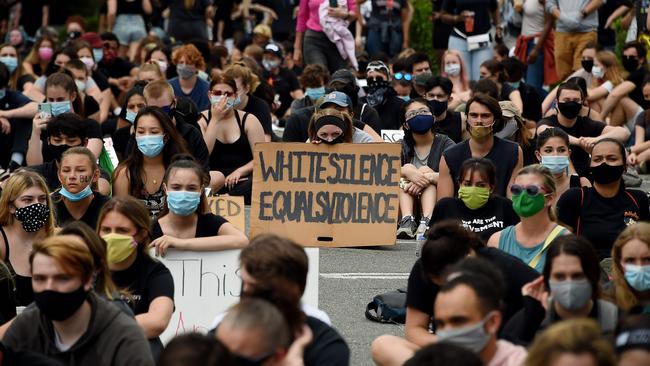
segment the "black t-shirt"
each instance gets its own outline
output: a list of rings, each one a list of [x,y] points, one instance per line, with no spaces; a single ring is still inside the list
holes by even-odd
[[[538,122],[538,126],[547,125],[551,127],[560,128],[568,134],[576,138],[585,137],[597,137],[601,135],[606,126],[606,124],[602,122],[592,120],[587,117],[578,116],[575,124],[571,127],[565,127],[558,122],[557,115],[553,115],[543,119]],[[590,158],[589,154],[580,146],[572,145],[571,148],[571,160],[577,172],[581,176],[587,176],[589,172]]]
[[[490,13],[495,11],[498,7],[497,0],[444,0],[442,4],[442,10],[450,14],[457,15],[466,10],[473,11],[475,12],[474,28],[473,32],[466,32],[463,23],[455,24],[455,28],[467,35],[471,36],[475,35],[484,34],[490,31],[491,27],[491,18]]]
[[[435,205],[431,220],[432,224],[445,220],[452,219],[460,221],[463,227],[478,234],[486,242],[492,234],[501,230],[509,226],[516,224],[521,220],[514,211],[512,207],[512,203],[509,199],[497,196],[492,196],[484,206],[475,210],[471,210],[465,205],[461,199],[448,197],[442,199]]]
[[[505,280],[506,292],[504,302],[506,307],[504,313],[504,322],[508,319],[523,307],[523,302],[521,292],[522,286],[536,279],[540,275],[533,269],[519,259],[496,248],[480,248],[476,251],[478,257],[488,260],[501,270]],[[408,280],[408,286],[406,306],[411,307],[434,317],[434,302],[440,288],[426,277],[420,259],[415,262]]]
[[[496,168],[496,187],[494,191],[495,194],[505,197],[508,184],[518,161],[519,154],[518,150],[519,148],[517,144],[508,140],[504,140],[494,136],[494,143],[492,148],[488,154],[483,157],[492,161]],[[444,153],[444,157],[454,184],[454,193],[458,190],[458,177],[462,163],[473,156],[469,144],[469,139],[449,148]]]
[[[269,83],[273,88],[276,94],[278,94],[280,99],[281,104],[275,114],[278,118],[282,118],[290,106],[293,99],[290,94],[295,90],[300,89],[300,85],[296,76],[293,72],[284,68],[280,68],[279,73],[274,75],[268,73],[264,74],[267,78]]]
[[[586,188],[572,188],[567,191],[559,198],[556,208],[558,220],[572,228],[573,232],[590,240],[602,257],[609,257],[614,242],[620,233],[628,226],[640,221],[646,221],[650,218],[648,198],[644,192],[636,190],[622,188],[615,197],[607,198],[603,197],[592,187]]]
[[[260,122],[263,128],[265,134],[269,135],[273,135],[272,124],[271,111],[269,105],[261,99],[253,95],[249,95],[249,99],[247,104],[243,111],[247,112],[255,116]]]
[[[206,214],[199,214],[197,220],[195,238],[217,236],[220,228],[224,224],[229,222],[226,219],[218,215],[210,213]],[[155,220],[152,226],[150,237],[152,241],[164,235],[164,233],[157,219]]]
[[[215,14],[215,28],[215,36],[217,27],[216,26],[218,22],[224,22],[224,24],[222,36],[224,40],[227,39],[232,38],[233,34],[233,21],[231,16],[233,12],[234,8],[235,0],[220,0],[217,7]]]
[[[635,126],[639,126],[643,128],[645,132],[644,135],[644,141],[650,141],[650,111],[644,111],[644,112],[637,116],[635,124]]]
[[[20,19],[20,24],[28,35],[33,37],[38,29],[42,26],[42,11],[44,5],[50,5],[50,12],[53,10],[51,5],[52,1],[50,0],[21,0],[20,2],[22,5],[22,15]]]
[[[629,93],[629,97],[645,110],[649,108],[650,106],[649,104],[644,98],[642,90],[644,81],[649,72],[645,65],[633,72],[628,76],[627,81],[634,83],[636,87],[633,91]]]
[[[131,135],[131,125],[126,126],[115,130],[116,131],[112,134],[113,146],[120,161],[124,160],[128,155],[127,147],[129,146],[129,142]]]
[[[110,199],[98,192],[93,192],[94,196],[89,205],[86,211],[79,220],[85,223],[92,228],[96,228],[98,218],[103,205]],[[52,194],[53,201],[56,202],[55,207],[56,211],[55,212],[56,223],[58,227],[62,227],[66,224],[77,220],[71,216],[59,192]]]
[[[616,34],[615,30],[611,29],[605,29],[604,27],[606,23],[608,18],[616,9],[622,5],[622,0],[607,0],[598,10],[598,17],[599,23],[597,31],[598,31],[597,35],[598,43],[604,47],[616,45]]]
[[[163,296],[174,300],[174,284],[172,275],[165,265],[146,254],[138,253],[136,260],[128,269],[121,271],[116,271],[112,272],[112,279],[119,288],[128,290],[133,297],[125,299],[136,315],[147,313],[150,305],[153,300]]]
[[[513,88],[510,84],[504,83],[503,83],[501,88],[500,101],[506,101],[510,100],[510,94],[517,90]]]
[[[400,129],[400,115],[402,106],[404,101],[396,96],[396,94],[392,88],[385,94],[383,103],[375,107],[380,119],[380,129]]]
[[[304,355],[304,364],[311,366],[348,366],[350,363],[350,351],[348,346],[345,341],[341,336],[334,328],[315,318],[307,316],[306,322],[313,334],[313,341],[305,348]]]
[[[447,111],[446,114],[445,119],[441,120],[437,119],[434,125],[434,130],[436,133],[445,134],[456,143],[462,142],[462,121],[461,112]]]
[[[119,57],[117,57],[110,63],[108,63],[104,60],[100,61],[98,65],[99,72],[100,72],[107,78],[118,78],[126,76],[129,76],[131,71],[135,66],[134,64],[127,60]]]
[[[138,1],[128,0],[117,0],[117,15],[124,14],[129,14],[144,15],[144,11],[142,7],[142,2]]]
[[[99,111],[99,105],[97,101],[92,97],[88,95],[85,95],[84,100],[84,112],[86,116],[89,116]]]
[[[637,35],[641,35],[647,33],[648,29],[647,28],[647,13],[650,6],[650,0],[636,0],[635,2],[636,16],[635,16],[637,24]]]
[[[110,85],[106,76],[100,72],[96,71],[98,70],[93,70],[92,73],[92,77],[95,82],[100,90],[103,91],[109,88],[111,86]]]
[[[20,76],[17,81],[16,90],[19,91],[23,91],[24,87],[26,83],[34,83],[36,80],[33,76],[29,74],[25,74]]]
[[[518,89],[521,95],[523,106],[522,117],[525,119],[537,122],[542,118],[542,114],[541,107],[543,99],[537,90],[529,85],[523,82],[521,82]]]

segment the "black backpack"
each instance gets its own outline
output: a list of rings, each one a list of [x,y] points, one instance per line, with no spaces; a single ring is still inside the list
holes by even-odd
[[[367,305],[365,313],[366,318],[372,321],[383,323],[393,323],[404,324],[406,316],[406,299],[407,291],[403,289],[399,289],[397,290],[388,292],[375,296],[372,301]]]

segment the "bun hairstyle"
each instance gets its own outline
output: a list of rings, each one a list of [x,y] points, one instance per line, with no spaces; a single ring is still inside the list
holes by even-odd
[[[201,187],[200,188],[201,197],[197,213],[205,213],[209,212],[208,202],[202,190],[210,183],[210,177],[192,155],[185,153],[180,153],[173,156],[171,163],[166,170],[163,179],[163,183],[167,186],[169,178],[174,170],[183,169],[188,169],[193,171],[199,179]],[[161,217],[168,213],[168,208],[166,205],[158,217]]]

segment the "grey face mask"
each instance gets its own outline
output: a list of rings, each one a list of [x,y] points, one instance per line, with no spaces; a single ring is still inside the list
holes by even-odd
[[[569,311],[574,311],[583,308],[591,298],[593,290],[591,284],[586,278],[582,280],[572,281],[549,281],[552,298],[560,304],[565,309]]]
[[[485,323],[489,320],[492,314],[488,314],[483,320],[476,324],[460,328],[445,330],[441,330],[436,332],[439,342],[448,342],[462,347],[468,349],[478,355],[486,346],[492,336],[484,328]]]
[[[190,66],[184,65],[178,65],[177,68],[177,72],[180,78],[183,79],[188,79],[195,75],[196,73]]]

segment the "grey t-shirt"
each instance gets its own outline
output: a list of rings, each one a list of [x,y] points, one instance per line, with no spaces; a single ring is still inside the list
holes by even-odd
[[[355,129],[352,138],[352,143],[369,143],[374,142],[374,139],[367,133],[366,132],[355,127]]]

